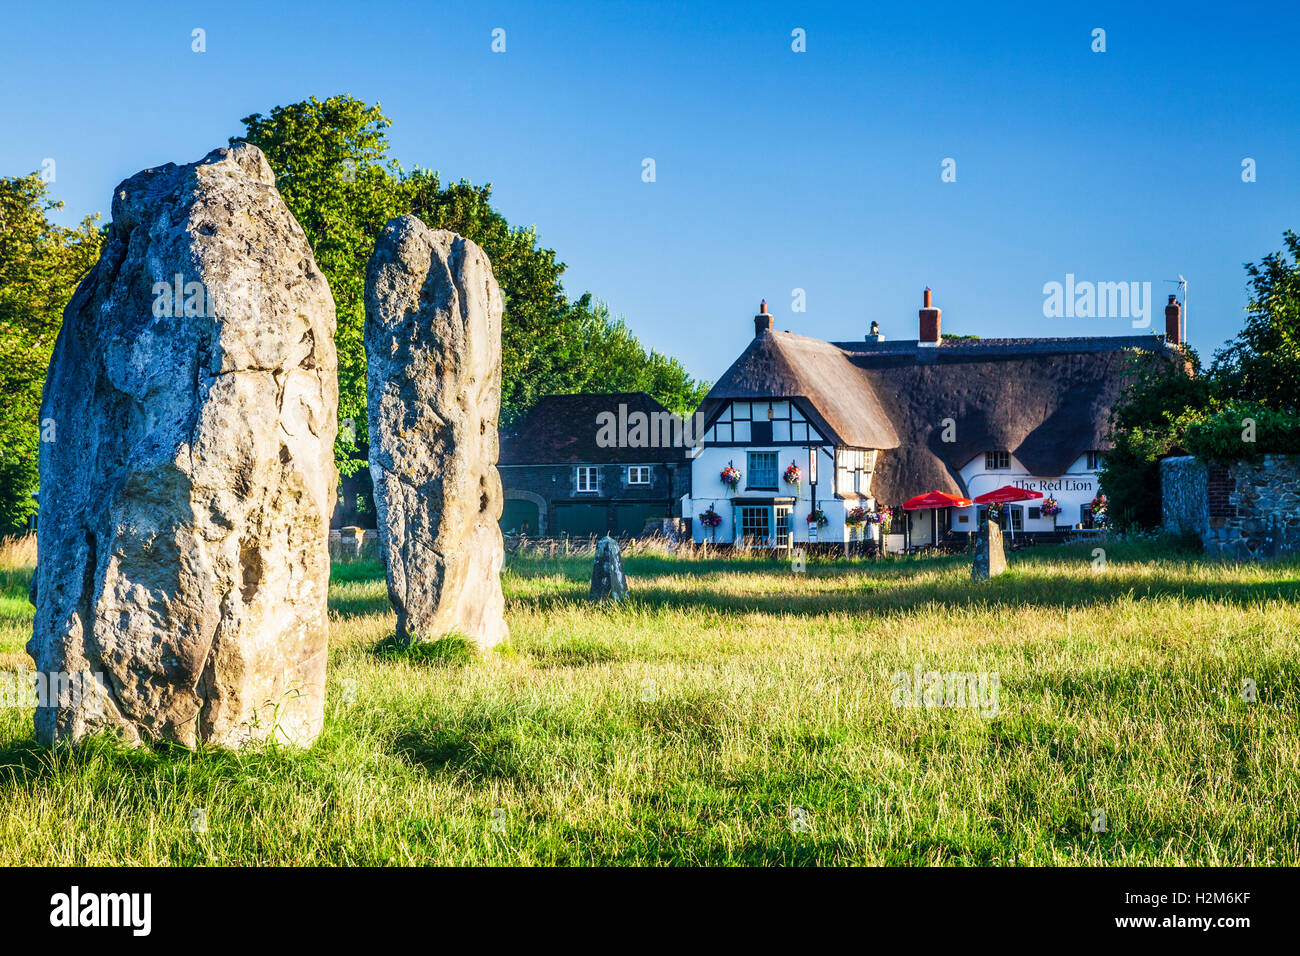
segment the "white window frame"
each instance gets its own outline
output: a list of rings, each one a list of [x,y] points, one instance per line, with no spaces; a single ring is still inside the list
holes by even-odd
[[[1011,465],[1011,457],[1009,451],[1001,450],[994,450],[985,452],[985,469],[990,472],[995,471],[1005,471],[1010,469]]]
[[[651,466],[645,465],[629,465],[627,468],[627,484],[630,486],[648,486],[652,484],[652,473]]]
[[[598,493],[600,489],[599,466],[576,466],[575,471],[575,493]]]

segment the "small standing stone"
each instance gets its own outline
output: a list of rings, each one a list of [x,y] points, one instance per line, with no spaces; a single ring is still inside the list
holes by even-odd
[[[987,580],[1006,571],[1007,567],[1001,525],[991,518],[977,536],[972,573],[972,580]]]
[[[627,597],[628,590],[626,578],[623,570],[619,545],[615,539],[607,535],[598,542],[596,547],[590,589],[590,599],[595,600],[611,599],[617,602]]]

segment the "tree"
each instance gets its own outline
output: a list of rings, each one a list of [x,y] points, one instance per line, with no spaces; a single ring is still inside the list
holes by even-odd
[[[1252,292],[1243,329],[1228,346],[1216,353],[1210,373],[1216,399],[1250,401],[1273,409],[1295,411],[1300,408],[1300,236],[1289,229],[1283,236],[1291,260],[1282,252],[1267,254],[1259,264],[1249,263],[1244,266],[1251,279]]]
[[[247,141],[262,149],[275,172],[281,195],[302,226],[334,294],[338,320],[340,420],[353,419],[358,440],[365,434],[364,282],[366,265],[383,224],[396,215],[415,214],[431,228],[449,229],[476,242],[487,253],[504,297],[502,424],[507,425],[528,410],[542,394],[615,389],[615,382],[634,382],[676,410],[705,390],[674,360],[644,350],[624,325],[586,295],[570,303],[560,282],[565,267],[552,250],[539,246],[535,229],[513,227],[491,204],[491,185],[476,186],[463,179],[445,186],[436,172],[418,167],[406,174],[388,155],[386,133],[391,123],[380,109],[344,95],[318,102],[315,98],[244,118],[245,134],[230,142]],[[343,437],[335,448],[340,470],[349,475],[360,466],[355,445]]]
[[[1105,455],[1100,475],[1101,490],[1109,499],[1109,522],[1117,528],[1158,525],[1163,518],[1159,462],[1162,457],[1181,450],[1186,409],[1204,407],[1209,397],[1209,383],[1199,375],[1200,361],[1194,350],[1185,349],[1186,361],[1165,361],[1146,352],[1132,355],[1126,373],[1128,380],[1123,397],[1112,411],[1111,428],[1112,450]]]
[[[82,278],[97,260],[103,237],[94,217],[86,217],[76,230],[50,224],[47,214],[64,205],[47,197],[46,184],[38,174],[0,179],[0,396],[0,534],[20,530],[36,507],[32,494],[38,487],[38,452],[42,429],[38,418],[45,376],[66,307]],[[57,432],[46,426],[46,438],[57,439]]]

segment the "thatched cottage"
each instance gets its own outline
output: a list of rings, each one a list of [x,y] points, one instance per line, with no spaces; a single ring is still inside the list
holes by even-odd
[[[693,519],[694,539],[783,547],[792,542],[848,541],[855,533],[845,521],[854,507],[873,512],[934,490],[968,500],[1007,485],[1039,491],[1045,499],[1009,510],[1015,534],[1055,536],[1063,528],[1088,527],[1111,413],[1132,355],[1179,360],[1182,337],[1181,309],[1172,297],[1166,311],[1166,333],[1103,337],[986,339],[942,337],[939,312],[926,288],[916,340],[886,341],[875,325],[862,342],[829,342],[773,328],[772,316],[761,305],[752,342],[712,388],[702,406],[705,428],[702,446],[693,451],[690,495],[682,514]],[[910,544],[924,544],[979,527],[982,509],[974,506],[911,513]],[[1048,497],[1061,509],[1052,516],[1042,508]],[[816,511],[824,525],[807,520]]]

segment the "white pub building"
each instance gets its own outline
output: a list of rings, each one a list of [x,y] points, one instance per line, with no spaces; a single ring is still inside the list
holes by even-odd
[[[1181,309],[1172,298],[1166,310],[1166,333],[1107,337],[989,339],[942,337],[939,312],[926,288],[916,340],[887,341],[875,324],[862,342],[830,342],[776,329],[764,303],[755,319],[755,338],[712,388],[700,408],[705,427],[702,443],[691,451],[691,493],[682,500],[682,516],[692,518],[694,540],[767,548],[807,542],[841,542],[877,535],[877,525],[856,521],[934,491],[969,501],[1007,485],[1042,493],[1043,498],[1013,503],[1003,524],[1015,535],[1043,537],[1090,526],[1111,409],[1123,389],[1125,368],[1135,354],[1151,360],[1181,360]],[[983,507],[974,505],[897,513],[886,545],[892,549],[937,543],[979,528]]]

